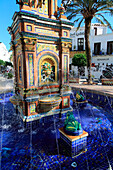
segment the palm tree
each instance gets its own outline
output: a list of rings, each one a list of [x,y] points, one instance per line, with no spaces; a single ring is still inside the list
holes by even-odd
[[[13,54],[11,54],[9,59],[12,64],[13,62]]]
[[[92,18],[93,20],[94,16],[98,22],[104,25],[107,24],[108,28],[110,28],[113,32],[113,30],[110,23],[109,22],[105,17],[105,14],[108,14],[113,15],[113,0],[62,0],[62,4],[63,3],[66,10],[66,14],[69,16],[67,18],[70,20],[75,18],[74,22],[78,22],[78,24],[77,31],[81,25],[84,20],[85,24],[85,45],[87,60],[88,78],[88,83],[90,84],[92,80],[91,79],[91,54],[89,38],[90,32]]]

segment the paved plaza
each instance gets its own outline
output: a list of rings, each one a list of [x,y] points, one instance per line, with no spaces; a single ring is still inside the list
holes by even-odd
[[[91,92],[91,91],[97,93],[107,95],[113,96],[113,86],[105,85],[87,85],[77,84],[71,83],[70,86],[76,88],[74,89],[78,89],[85,90]]]
[[[0,93],[3,93],[11,90],[11,92],[14,88],[14,79],[7,79],[5,76],[4,78],[2,74],[0,74]]]
[[[103,85],[86,85],[80,84],[70,83],[70,86],[76,88],[74,89],[79,89],[83,90],[90,91],[97,93],[102,94],[113,96],[113,86]],[[0,93],[9,91],[14,89],[14,79],[8,79],[2,76],[4,75],[0,74]]]

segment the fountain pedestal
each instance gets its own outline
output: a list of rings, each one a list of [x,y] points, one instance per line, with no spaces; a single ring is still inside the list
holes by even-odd
[[[88,133],[87,132],[83,130],[83,133],[82,134],[77,136],[73,136],[67,135],[64,131],[63,127],[59,129],[60,134],[60,138],[61,146],[62,150],[65,149],[66,153],[72,157],[78,156],[80,154],[85,152],[86,150],[87,143],[87,139]]]
[[[11,99],[11,101],[19,111],[21,117],[25,124],[32,121],[43,121],[39,119],[49,120],[49,115],[51,120],[51,115],[58,114],[60,118],[63,112],[65,114],[69,110],[71,110],[70,101],[70,90],[67,85],[69,82],[69,56],[71,45],[70,31],[74,24],[68,20],[65,16],[62,16],[63,8],[64,7],[60,7],[61,13],[59,18],[56,17],[59,12],[57,6],[57,0],[50,0],[52,1],[44,0],[44,4],[42,1],[38,2],[35,0],[30,0],[30,4],[28,0],[18,0],[23,3],[18,3],[20,6],[20,11],[15,13],[13,17],[13,24],[7,29],[11,35],[11,48],[14,54],[15,83],[15,97]],[[57,95],[59,97],[53,97]]]
[[[73,104],[74,103],[80,107],[85,107],[86,106],[88,102],[84,97],[84,96],[79,93],[81,92],[77,92],[76,95],[76,99],[73,100]]]

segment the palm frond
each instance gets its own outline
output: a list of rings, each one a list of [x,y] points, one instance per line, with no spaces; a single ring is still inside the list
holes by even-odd
[[[66,11],[66,14],[70,13],[74,13],[72,12],[76,13],[80,12],[81,9],[77,8],[78,9],[73,8],[69,8],[69,6]]]
[[[105,10],[109,12],[112,17],[113,13],[113,8],[108,8]]]
[[[73,11],[75,12],[70,12],[71,13],[71,14],[66,17],[70,20],[80,14],[81,15],[80,11],[78,10]],[[67,13],[66,14],[70,13],[69,12]]]
[[[96,19],[98,23],[102,23],[100,24],[105,25],[104,23],[99,17],[95,16]]]
[[[111,13],[112,16],[113,14],[113,8],[109,8],[105,6],[103,7],[101,7],[97,8],[97,12],[100,11],[107,11]]]
[[[80,14],[83,17],[84,17],[84,19],[90,17],[92,21],[93,16],[94,17],[96,17],[96,20],[101,23],[103,24],[106,23],[109,29],[113,30],[110,23],[109,22],[103,15],[104,14],[108,14],[113,15],[113,7],[112,9],[113,4],[113,0],[72,0],[68,7],[67,6],[67,10],[66,14],[69,16],[67,18],[70,20],[74,18],[75,18],[74,22],[76,22],[80,21],[79,23],[78,28],[80,24],[81,26],[82,20],[83,22],[83,18],[80,20]],[[70,0],[66,0],[68,1]],[[102,17],[102,21],[101,19]]]
[[[70,10],[66,11],[65,14],[69,16],[76,13],[75,10],[72,11]]]
[[[75,3],[68,5],[71,7],[78,7],[83,8],[83,5],[79,3]]]
[[[74,19],[74,23],[78,22],[81,18],[81,17],[75,20]]]
[[[70,15],[66,18],[70,20],[71,20],[71,19],[81,15],[77,14],[73,14],[71,15]]]
[[[97,2],[97,6],[98,8],[101,7],[106,7],[107,9],[108,5],[110,7],[111,5],[111,8],[113,4],[111,4],[111,1],[107,0],[101,0]]]
[[[113,32],[113,29],[110,23],[102,14],[97,14],[102,17],[104,22],[107,24],[108,28],[112,30]]]
[[[82,18],[77,27],[76,33],[77,32],[81,25],[84,19],[85,18]]]

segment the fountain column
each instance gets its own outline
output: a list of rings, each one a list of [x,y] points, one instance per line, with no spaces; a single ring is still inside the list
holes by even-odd
[[[65,112],[70,109],[70,89],[68,85],[69,61],[69,50],[71,43],[69,32],[73,25],[60,11],[60,15],[58,18],[57,5],[57,0],[42,0],[38,1],[32,0],[15,1],[20,5],[20,11],[15,13],[13,17],[13,24],[10,26],[14,33],[14,35],[10,32],[12,39],[12,43],[15,44],[14,62],[15,68],[15,73],[17,73],[16,84],[17,94],[11,99],[12,103],[18,105],[18,109],[20,113],[23,120],[28,122],[39,119],[43,117],[49,116],[54,114],[53,111],[57,114]],[[62,6],[60,9],[62,10]]]

